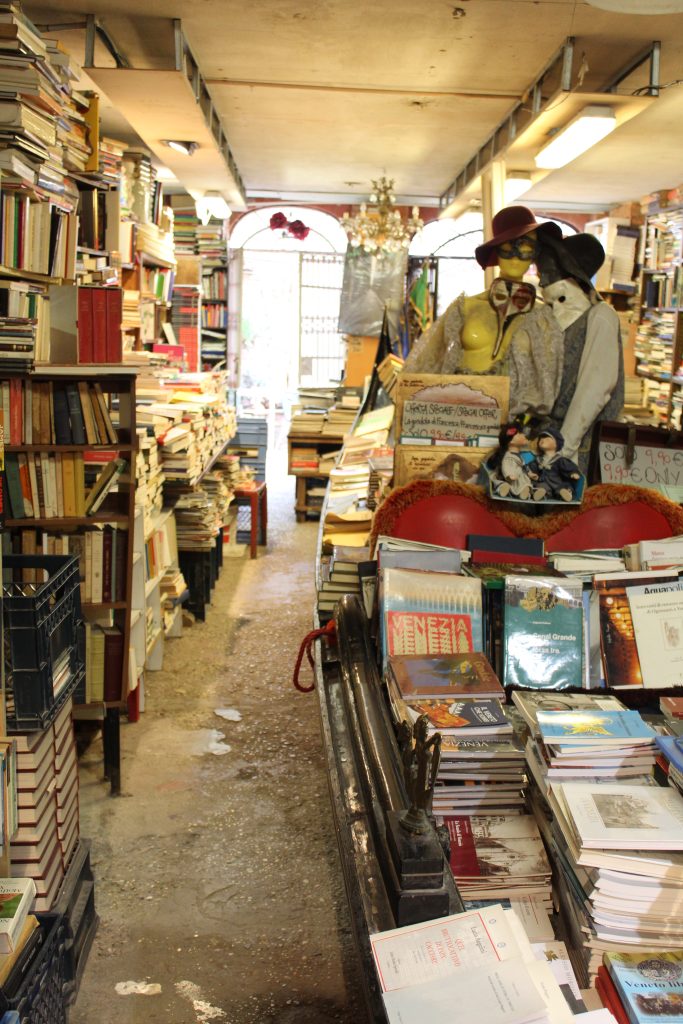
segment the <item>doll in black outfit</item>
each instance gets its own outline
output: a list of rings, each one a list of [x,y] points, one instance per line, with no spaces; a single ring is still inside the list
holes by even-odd
[[[574,486],[581,476],[579,468],[576,463],[561,454],[564,443],[563,435],[555,428],[549,427],[538,433],[537,440],[538,456],[527,466],[527,471],[537,476],[534,498],[539,491],[544,491],[543,498],[558,498],[568,502],[574,499]]]

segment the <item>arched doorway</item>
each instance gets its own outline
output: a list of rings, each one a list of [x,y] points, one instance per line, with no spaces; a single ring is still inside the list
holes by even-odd
[[[229,247],[233,288],[231,308],[237,312],[230,325],[232,350],[240,353],[236,375],[241,402],[255,410],[281,404],[286,412],[299,386],[323,386],[339,377],[343,368],[344,346],[337,328],[346,236],[337,219],[326,212],[311,208],[276,205],[249,211],[234,224],[229,239]],[[307,229],[304,238],[297,237],[286,228],[297,221]],[[276,213],[286,225],[272,229],[271,219]]]

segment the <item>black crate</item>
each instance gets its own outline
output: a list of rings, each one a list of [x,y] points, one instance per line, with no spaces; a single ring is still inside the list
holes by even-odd
[[[81,839],[70,862],[55,903],[53,910],[64,918],[66,929],[65,958],[65,972],[66,980],[65,997],[68,1004],[73,1003],[77,996],[82,976],[97,929],[99,921],[95,908],[95,884],[90,861],[91,843],[86,839]]]
[[[10,731],[42,728],[49,724],[84,676],[84,647],[80,597],[79,567],[77,559],[71,556],[43,555],[5,555],[3,559],[3,600],[4,648],[7,701],[7,726]],[[26,569],[38,571],[45,581],[33,583],[21,582]],[[64,680],[55,695],[55,684]]]
[[[60,914],[38,914],[39,927],[32,935],[0,992],[0,1013],[11,1009],[18,1013],[22,1024],[68,1024],[68,1014],[65,994],[67,990],[65,967],[66,926]]]

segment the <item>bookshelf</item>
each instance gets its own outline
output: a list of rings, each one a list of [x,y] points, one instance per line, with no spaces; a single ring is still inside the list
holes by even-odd
[[[324,437],[319,433],[309,435],[291,432],[288,436],[288,474],[295,477],[295,512],[297,522],[303,522],[309,514],[319,516],[322,508],[322,494],[319,501],[317,495],[310,492],[321,491],[327,486],[330,471],[324,472],[321,467],[321,457],[325,463],[325,456],[338,452],[342,445],[344,438]],[[333,465],[330,459],[328,466]]]
[[[683,209],[678,208],[650,214],[645,222],[641,263],[640,316],[635,342],[636,375],[645,380],[645,400],[654,419],[661,424],[680,429],[683,405],[683,320],[681,305],[683,299]]]
[[[22,378],[22,385],[46,385],[58,388],[97,381],[109,409],[115,398],[118,414],[112,418],[119,440],[105,445],[77,444],[13,444],[7,452],[18,460],[29,455],[42,458],[70,453],[83,464],[82,487],[90,475],[96,479],[115,455],[130,466],[127,476],[119,475],[114,488],[104,496],[102,506],[93,514],[8,516],[5,521],[5,544],[22,553],[45,551],[58,544],[61,552],[78,554],[81,567],[82,608],[89,624],[98,628],[102,626],[113,631],[110,635],[116,638],[115,671],[106,680],[107,693],[93,695],[93,702],[119,711],[128,694],[128,653],[130,644],[134,516],[135,512],[134,477],[129,471],[136,452],[135,411],[135,368],[120,366],[53,366],[39,369]],[[21,490],[25,512],[27,495],[31,506],[42,512],[40,497],[33,489],[36,479],[23,477]],[[111,537],[110,559],[107,570],[104,552],[107,544],[105,536]],[[91,679],[85,697],[91,696]]]

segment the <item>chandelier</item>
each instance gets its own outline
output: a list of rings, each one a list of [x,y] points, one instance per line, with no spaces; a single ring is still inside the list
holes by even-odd
[[[383,176],[377,181],[372,181],[373,191],[369,198],[369,204],[361,203],[358,213],[352,216],[348,213],[342,214],[341,225],[347,234],[351,246],[362,250],[367,253],[380,256],[385,253],[394,253],[408,248],[413,235],[423,226],[417,205],[412,208],[412,215],[405,223],[402,219],[400,212],[395,206],[394,181]]]

